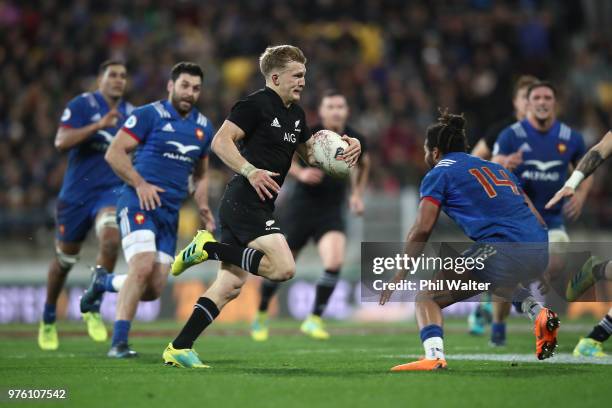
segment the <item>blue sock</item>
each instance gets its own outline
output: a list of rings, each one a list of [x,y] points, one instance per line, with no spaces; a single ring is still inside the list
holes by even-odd
[[[491,341],[494,343],[504,343],[506,338],[506,324],[504,323],[492,323]]]
[[[102,291],[111,292],[116,293],[117,292],[113,286],[112,281],[115,276],[115,274],[108,274],[107,276],[106,274],[102,287]]]
[[[423,343],[426,339],[434,337],[438,337],[443,338],[443,331],[442,327],[434,324],[423,327],[420,331],[420,338]]]
[[[131,326],[131,321],[125,320],[115,320],[112,341],[112,346],[115,346],[120,343],[127,343],[129,331]]]
[[[514,307],[517,312],[517,313],[521,314],[523,313],[522,306],[522,301],[514,301],[512,303]]]
[[[53,305],[45,303],[43,313],[43,322],[46,324],[51,324],[55,322],[56,320],[56,305]]]

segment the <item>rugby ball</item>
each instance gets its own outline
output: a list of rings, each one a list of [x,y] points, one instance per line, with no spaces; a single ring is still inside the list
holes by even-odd
[[[330,130],[323,129],[317,132],[312,136],[314,140],[313,149],[313,155],[317,166],[327,174],[337,178],[345,178],[350,174],[350,169],[348,165],[345,161],[336,159],[337,156],[341,155],[348,146],[348,143],[343,140],[340,135]]]

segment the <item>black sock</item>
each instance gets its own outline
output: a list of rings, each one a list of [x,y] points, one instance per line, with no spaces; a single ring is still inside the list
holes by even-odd
[[[216,242],[208,242],[202,247],[208,254],[210,258],[229,263],[239,267],[248,272],[257,275],[260,262],[264,255],[264,253],[249,247],[243,247]]]
[[[194,311],[177,337],[172,343],[175,349],[188,349],[192,348],[195,341],[207,326],[209,326],[218,315],[220,311],[213,301],[205,297],[200,297],[194,307]]]
[[[316,292],[314,305],[313,310],[313,314],[320,317],[323,313],[339,279],[339,270],[325,270],[324,274],[321,277],[317,283],[316,288]]]
[[[270,280],[265,279],[262,284],[260,289],[261,297],[259,307],[259,311],[267,311],[269,303],[278,290],[279,284],[278,282],[268,281]]]
[[[587,337],[595,340],[601,342],[605,341],[611,336],[612,332],[612,317],[606,315],[599,323],[598,325],[594,326],[593,330]]]
[[[593,275],[596,281],[603,280],[605,279],[605,273],[606,267],[609,261],[606,261],[602,263],[594,266],[593,269]]]

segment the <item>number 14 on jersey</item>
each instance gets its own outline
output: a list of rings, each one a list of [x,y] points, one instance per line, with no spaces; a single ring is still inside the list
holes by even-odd
[[[499,179],[490,168],[484,166],[480,168],[473,168],[469,170],[469,173],[474,176],[484,189],[489,198],[495,198],[498,194],[496,187],[503,186],[511,188],[513,193],[517,195],[520,195],[519,189],[513,181],[512,181],[504,169],[499,169]]]

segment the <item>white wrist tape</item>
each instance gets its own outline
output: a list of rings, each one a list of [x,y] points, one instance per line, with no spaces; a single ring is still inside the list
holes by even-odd
[[[564,186],[569,187],[575,190],[583,180],[585,176],[581,171],[575,170],[571,175],[569,179],[566,182]]]
[[[251,164],[247,162],[241,167],[240,172],[242,175],[248,179],[251,174],[255,171],[257,170],[257,168]]]

